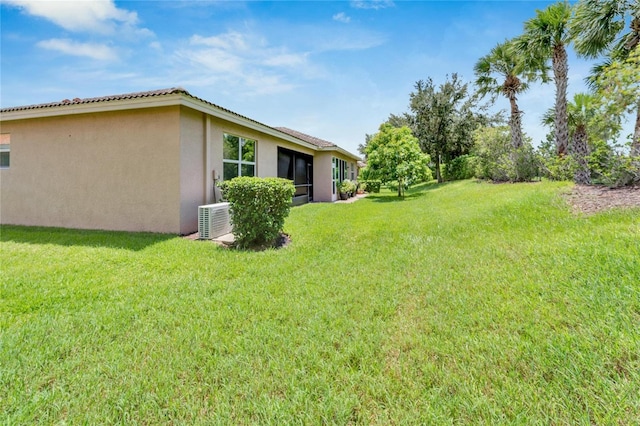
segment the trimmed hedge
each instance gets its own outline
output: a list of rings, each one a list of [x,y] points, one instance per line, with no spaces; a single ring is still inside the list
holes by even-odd
[[[238,177],[224,182],[219,185],[226,200],[230,202],[231,220],[236,246],[240,248],[273,246],[284,226],[285,219],[289,213],[293,196],[296,191],[292,181],[280,178]]]
[[[381,185],[381,181],[379,180],[363,180],[359,182],[359,184],[364,186],[364,190],[367,192],[372,193],[379,193],[380,191]]]

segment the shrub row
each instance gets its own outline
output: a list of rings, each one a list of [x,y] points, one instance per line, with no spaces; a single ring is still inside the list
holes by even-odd
[[[381,181],[379,180],[361,180],[363,181],[359,181],[360,187],[362,189],[370,193],[379,193],[380,191],[381,185]]]

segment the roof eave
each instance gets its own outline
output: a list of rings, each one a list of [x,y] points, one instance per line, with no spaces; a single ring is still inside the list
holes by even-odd
[[[222,119],[266,134],[313,150],[318,151],[319,147],[271,127],[238,115],[230,111],[225,110],[200,99],[188,96],[184,96],[181,102],[181,105]]]
[[[0,114],[0,121],[9,121],[63,116],[128,110],[132,109],[153,108],[171,106],[183,106],[266,134],[315,151],[336,151],[358,160],[358,157],[337,146],[325,147],[320,147],[284,132],[250,119],[188,94],[180,92],[175,93],[144,97],[93,102],[73,103],[66,105],[46,105],[12,111],[5,111]]]
[[[340,153],[357,161],[362,161],[362,159],[356,155],[349,152],[342,148],[338,146],[331,146],[329,147],[323,147],[319,150],[326,151],[335,151]]]

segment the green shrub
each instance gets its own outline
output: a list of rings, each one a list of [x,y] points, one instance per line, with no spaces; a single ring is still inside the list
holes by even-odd
[[[508,127],[501,127],[495,128],[487,127],[480,129],[474,133],[476,158],[475,163],[475,176],[482,179],[488,179],[500,182],[518,182],[531,181],[539,175],[539,162],[529,141],[525,141],[523,146],[515,150],[512,147]]]
[[[373,193],[379,193],[380,191],[381,185],[381,181],[379,180],[363,180],[359,182],[361,186],[366,192]]]
[[[463,155],[458,157],[457,157],[445,164],[442,170],[443,176],[445,181],[463,180],[471,178],[475,176],[476,157],[469,155]]]
[[[274,244],[283,228],[285,219],[289,213],[295,188],[290,180],[275,178],[239,177],[221,183],[220,187],[224,196],[230,202],[231,218],[236,244],[239,248],[259,247],[270,246]]]
[[[555,155],[548,157],[542,157],[541,159],[543,174],[547,179],[558,181],[573,181],[575,173],[577,169],[577,164],[573,157],[569,155],[559,157]]]
[[[597,171],[594,182],[606,185],[613,188],[636,185],[640,183],[640,158],[624,155],[614,154],[609,157],[605,167]]]
[[[344,179],[339,185],[339,191],[342,193],[349,194],[347,195],[351,196],[356,193],[357,186],[355,183],[348,179]]]

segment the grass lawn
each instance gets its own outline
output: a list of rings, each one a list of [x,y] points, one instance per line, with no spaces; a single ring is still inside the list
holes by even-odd
[[[559,195],[569,184],[551,183],[492,185],[466,181],[442,185],[430,184],[411,190],[404,201],[384,191],[352,204],[312,204],[293,208],[285,226],[293,241],[285,249],[260,252],[233,252],[209,243],[162,235],[2,226],[0,251],[0,424],[62,423],[314,424],[640,424],[640,210],[618,210],[590,216],[574,216]]]

